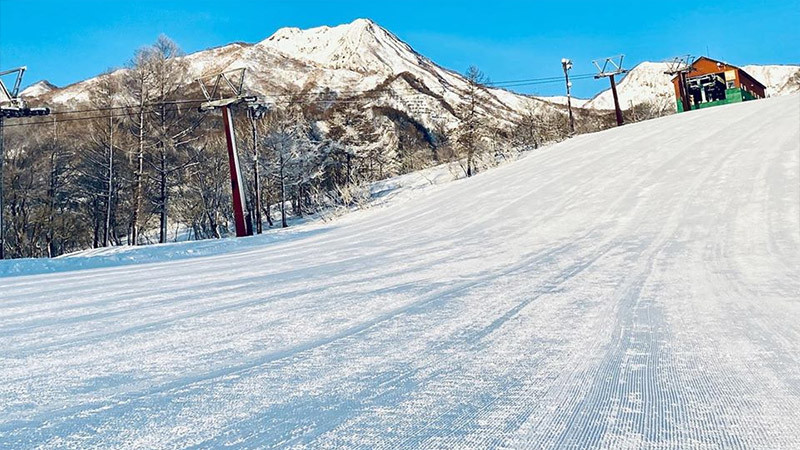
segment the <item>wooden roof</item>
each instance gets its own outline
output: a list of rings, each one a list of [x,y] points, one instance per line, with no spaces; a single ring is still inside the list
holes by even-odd
[[[723,61],[716,60],[706,56],[701,56],[694,61],[690,66],[694,67],[696,63],[702,60],[706,60],[712,62],[716,64],[720,64],[737,70],[742,74],[743,74],[764,89],[768,88],[762,83],[754,77],[739,67],[728,63]],[[672,78],[673,81],[678,76]]]

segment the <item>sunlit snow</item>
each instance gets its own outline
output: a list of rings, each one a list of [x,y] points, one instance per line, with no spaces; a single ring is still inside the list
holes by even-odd
[[[172,261],[167,253],[151,262],[89,269],[64,264],[57,273],[0,278],[0,448],[138,448],[200,446],[351,448],[477,448],[800,448],[800,96],[795,95],[690,112],[574,138],[465,180],[441,184],[331,222],[300,226],[283,235],[214,243],[214,250]],[[159,253],[159,246],[136,251]]]

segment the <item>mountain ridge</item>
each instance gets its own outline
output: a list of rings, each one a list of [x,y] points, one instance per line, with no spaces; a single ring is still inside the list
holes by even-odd
[[[462,103],[468,84],[463,75],[439,65],[418,52],[391,32],[369,19],[361,18],[347,24],[309,28],[283,27],[257,43],[233,42],[182,56],[188,67],[185,83],[190,84],[195,79],[215,72],[243,68],[249,71],[244,85],[252,91],[268,98],[295,92],[333,91],[337,96],[358,97],[359,93],[372,93],[371,104],[397,108],[428,127],[452,128],[459,120],[454,113]],[[618,81],[618,91],[622,108],[628,109],[643,103],[652,103],[666,112],[675,106],[670,75],[664,74],[667,63],[644,61],[637,65]],[[531,111],[538,114],[563,113],[567,107],[564,96],[538,96],[522,94],[499,88],[485,87],[486,105],[481,113],[509,126]],[[99,78],[106,75],[100,75],[59,88],[51,85],[31,85],[22,93],[28,98],[71,108],[89,101],[89,93]],[[768,95],[780,95],[800,91],[800,66],[786,65],[747,65],[741,67],[768,86]],[[614,106],[609,88],[587,100],[574,98],[573,107],[601,111],[611,110]],[[396,77],[402,73],[410,73],[419,83],[407,83],[408,79]],[[374,92],[377,86],[384,86],[384,92]],[[119,69],[111,73],[118,75],[127,69]]]
[[[357,97],[361,94],[370,93],[369,104],[397,108],[430,128],[438,127],[453,128],[459,120],[454,113],[463,103],[469,84],[462,75],[438,65],[387,30],[368,19],[358,19],[350,23],[332,27],[324,26],[302,30],[298,28],[281,28],[265,39],[254,44],[233,43],[188,54],[182,57],[187,64],[186,85],[191,85],[193,80],[212,73],[241,68],[248,69],[244,87],[257,94],[271,99],[289,92],[304,92],[333,91],[339,97]],[[497,88],[483,87],[484,98],[481,113],[509,126],[531,110],[538,113],[565,112],[565,107],[542,99]],[[108,75],[100,75],[33,97],[43,103],[72,108],[89,101],[89,92],[100,77]],[[410,84],[398,74],[409,73],[420,82]],[[126,69],[117,69],[110,76],[120,76]],[[384,92],[373,92],[374,88],[385,85]]]

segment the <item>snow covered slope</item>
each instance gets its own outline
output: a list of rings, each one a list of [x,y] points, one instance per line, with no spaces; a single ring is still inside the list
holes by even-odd
[[[192,259],[0,279],[0,448],[108,447],[125,448],[181,447],[446,448],[800,448],[800,208],[800,96],[795,95],[691,112],[577,137],[476,177],[431,188],[412,199],[357,213],[331,223],[296,228],[282,240],[269,235],[238,241],[252,243]]]
[[[627,109],[645,102],[653,102],[660,107],[674,108],[675,100],[674,88],[670,76],[664,73],[668,67],[668,63],[650,62],[643,62],[632,69],[618,84],[618,91],[621,107]],[[767,86],[767,96],[779,96],[800,92],[800,66],[794,65],[748,65],[741,68]],[[613,109],[614,105],[612,92],[610,88],[603,91],[587,102],[583,107],[597,109]]]
[[[800,66],[796,65],[748,65],[741,68],[754,77],[767,87],[767,96],[777,96],[790,94],[800,92]]]
[[[538,96],[539,99],[556,104],[567,105],[567,96]],[[589,100],[588,99],[584,99],[572,97],[571,102],[573,107],[583,108]]]
[[[53,90],[57,89],[59,88],[46,80],[41,80],[29,86],[20,92],[18,96],[25,97],[34,97],[43,95]]]
[[[627,109],[644,102],[655,102],[659,105],[673,105],[674,94],[670,76],[664,73],[668,68],[668,63],[650,62],[642,62],[629,71],[621,81],[617,80],[617,88],[620,104],[623,109]],[[613,95],[609,87],[590,100],[583,106],[594,109],[614,109]]]

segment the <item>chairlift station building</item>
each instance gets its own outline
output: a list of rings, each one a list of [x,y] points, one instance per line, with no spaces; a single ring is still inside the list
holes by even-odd
[[[765,98],[765,86],[742,69],[732,65],[706,57],[700,57],[692,63],[690,72],[686,74],[686,85],[690,105],[692,110],[758,99]],[[677,111],[682,113],[685,109],[681,98],[679,76],[672,78],[677,100]]]

